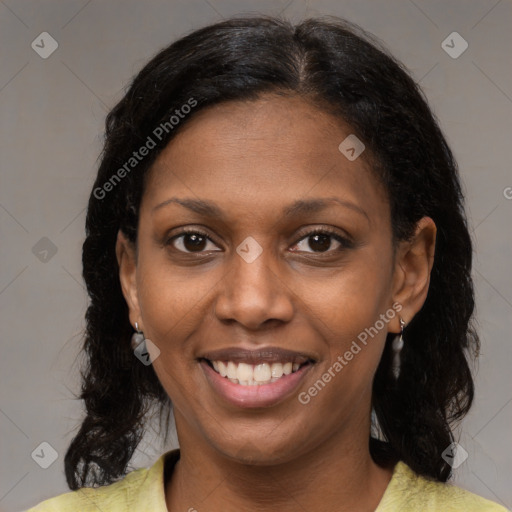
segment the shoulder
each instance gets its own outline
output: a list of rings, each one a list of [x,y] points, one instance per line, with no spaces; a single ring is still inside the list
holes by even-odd
[[[62,512],[67,511],[94,512],[101,510],[112,512],[123,512],[129,510],[135,512],[146,510],[148,506],[156,512],[161,510],[166,512],[165,503],[165,497],[163,483],[163,475],[165,459],[168,454],[163,454],[151,468],[143,468],[132,471],[119,481],[102,487],[85,487],[48,499],[29,509],[25,512]]]
[[[406,511],[413,510],[417,512],[434,512],[438,511],[449,512],[509,512],[503,506],[448,483],[443,483],[431,480],[418,475],[403,462],[399,462],[396,466],[390,483],[376,512]]]
[[[123,479],[109,485],[101,487],[86,487],[73,491],[45,500],[26,512],[55,512],[75,510],[79,510],[83,512],[96,512],[99,510],[108,510],[112,512],[124,510],[127,510],[130,503],[130,497],[140,485],[147,475],[149,469],[139,469],[129,473]]]
[[[128,504],[128,498],[131,488],[136,487],[144,477],[148,470],[146,469],[141,469],[131,472],[121,480],[106,486],[90,488],[86,487],[45,500],[26,512],[54,512],[68,510],[80,510],[84,512],[95,511],[99,509],[107,508],[112,511],[119,510],[125,510]]]

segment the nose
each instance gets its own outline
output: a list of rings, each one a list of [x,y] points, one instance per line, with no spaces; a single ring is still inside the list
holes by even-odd
[[[271,250],[265,249],[253,262],[248,262],[235,252],[225,277],[222,282],[215,306],[215,314],[218,319],[225,322],[237,322],[249,330],[259,330],[262,326],[274,323],[286,323],[290,321],[294,314],[293,294],[277,269],[277,265],[273,264]]]

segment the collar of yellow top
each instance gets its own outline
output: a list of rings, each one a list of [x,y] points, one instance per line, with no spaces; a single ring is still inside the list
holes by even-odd
[[[154,464],[148,471],[140,486],[132,495],[134,510],[138,510],[149,509],[155,512],[167,512],[165,496],[165,481],[170,475],[174,469],[176,463],[180,457],[180,450],[176,449],[167,452],[160,456]],[[380,512],[386,510],[389,505],[396,504],[396,497],[401,495],[400,490],[403,486],[409,485],[417,476],[406,464],[400,461],[395,465],[391,479],[381,500],[375,512]],[[190,509],[198,508],[199,504],[190,503]]]
[[[165,476],[166,472],[172,472],[176,463],[180,456],[180,451],[177,449],[165,453],[159,457],[155,463],[148,469],[137,470],[132,473],[128,474],[126,478],[133,474],[136,481],[135,485],[128,485],[127,488],[129,493],[128,502],[130,505],[130,509],[135,511],[150,510],[153,512],[169,512],[166,506],[165,493]]]
[[[444,512],[450,511],[479,512],[483,511],[508,512],[505,508],[463,489],[450,484],[444,484],[418,475],[408,466],[400,460],[394,467],[391,479],[377,507],[374,512],[390,512],[398,510],[438,510],[441,505]],[[165,453],[148,469],[133,472],[135,486],[129,486],[129,496],[130,510],[150,510],[154,512],[167,512],[165,496],[165,481],[170,475],[180,457],[180,450],[176,449]],[[201,503],[190,503],[189,510],[201,510]]]

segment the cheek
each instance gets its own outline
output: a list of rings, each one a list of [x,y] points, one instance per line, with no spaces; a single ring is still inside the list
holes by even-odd
[[[183,411],[192,410],[197,406],[195,396],[189,392],[196,378],[198,369],[193,352],[193,345],[190,341],[204,319],[204,309],[208,294],[214,283],[208,280],[206,274],[203,278],[184,276],[183,272],[172,272],[168,263],[161,263],[158,256],[139,259],[138,288],[139,301],[144,327],[144,335],[160,349],[160,354],[152,364],[159,380],[176,407]]]
[[[388,331],[389,321],[393,319],[397,312],[389,308],[392,277],[392,259],[369,250],[362,251],[360,257],[343,271],[337,273],[315,294],[310,294],[308,309],[312,312],[310,316],[323,338],[329,355],[323,365],[323,373],[329,372],[336,377],[325,375],[330,380],[332,389],[336,388],[341,393],[337,395],[349,396],[360,393],[371,384],[372,378],[380,360]]]
[[[361,251],[344,269],[339,269],[328,278],[316,282],[316,286],[309,282],[299,294],[307,300],[307,309],[313,313],[311,318],[317,318],[326,330],[336,349],[342,349],[349,339],[355,339],[366,328],[372,326],[388,306],[390,299],[390,293],[392,280],[391,261],[384,256],[380,257],[372,251]]]
[[[138,270],[138,296],[143,321],[148,337],[152,336],[156,342],[170,349],[174,341],[179,342],[188,336],[191,330],[200,323],[200,319],[204,317],[204,309],[213,286],[218,279],[216,271],[210,271],[198,272],[195,268],[183,269],[172,267],[163,255],[159,252],[152,255],[148,251],[147,256],[141,251]]]

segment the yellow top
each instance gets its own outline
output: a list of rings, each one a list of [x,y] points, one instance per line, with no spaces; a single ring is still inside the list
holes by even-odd
[[[26,512],[156,512],[167,512],[164,490],[164,468],[171,472],[179,456],[179,450],[173,450],[162,455],[150,469],[143,468],[130,472],[121,480],[106,486],[93,488],[84,488],[57,496],[42,502]],[[399,462],[395,467],[389,484],[375,512],[508,512],[504,507],[453,485],[431,481],[414,473],[405,463]]]

